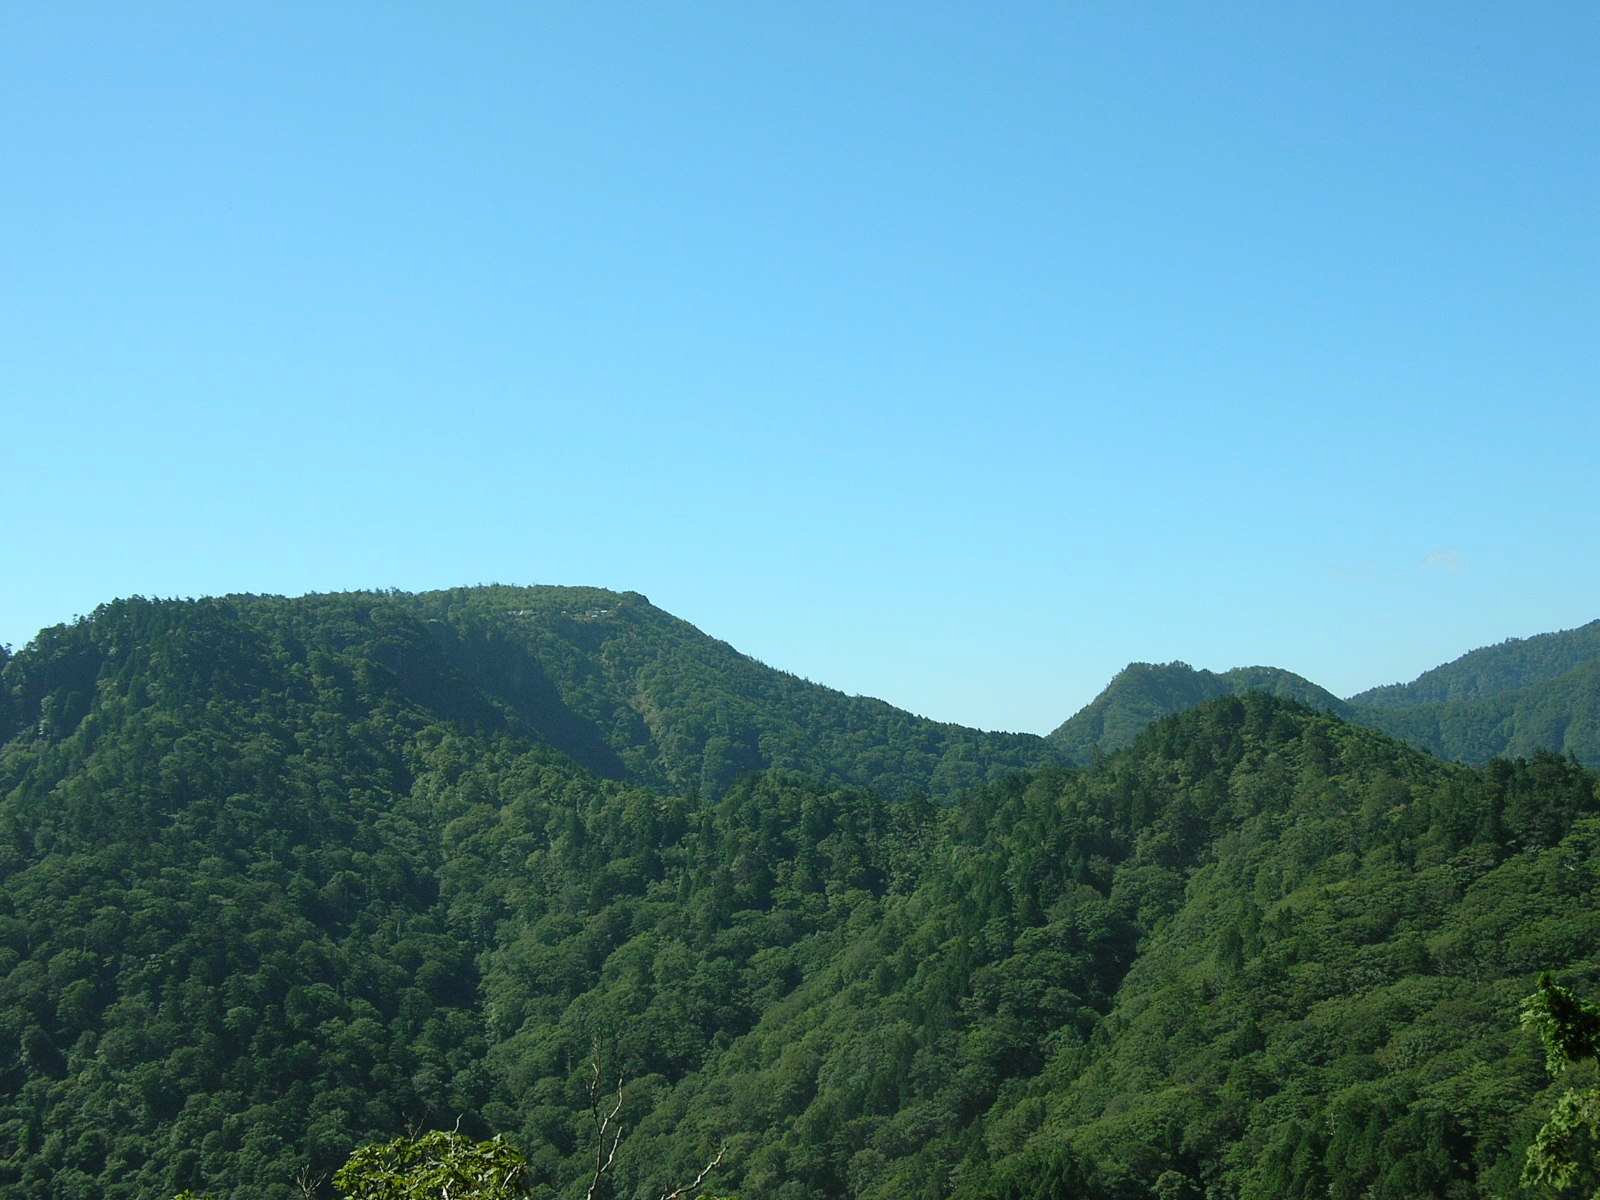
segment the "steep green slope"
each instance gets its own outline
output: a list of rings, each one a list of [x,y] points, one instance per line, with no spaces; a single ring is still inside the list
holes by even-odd
[[[1491,698],[1555,679],[1585,664],[1600,661],[1600,619],[1580,627],[1521,639],[1515,637],[1493,646],[1478,648],[1451,662],[1425,672],[1411,683],[1380,686],[1349,697],[1350,704],[1364,708],[1405,708],[1421,705]]]
[[[654,606],[636,593],[612,593],[595,589],[489,587],[424,594],[410,602],[425,620],[452,640],[454,658],[470,664],[479,684],[516,708],[531,691],[544,697],[544,709],[529,715],[532,728],[548,727],[543,713],[558,707],[575,731],[564,745],[579,761],[612,773],[592,748],[599,741],[619,760],[625,777],[667,790],[718,793],[743,771],[773,767],[803,770],[815,777],[874,788],[887,794],[948,796],[1017,768],[1053,760],[1056,751],[1034,735],[989,733],[921,718],[874,699],[850,696],[765,666]]]
[[[1483,763],[1496,756],[1529,755],[1541,749],[1571,755],[1588,765],[1600,765],[1600,659],[1579,666],[1553,678],[1502,693],[1401,707],[1353,707],[1353,718],[1438,755],[1466,762]]]
[[[533,737],[601,776],[677,792],[719,794],[742,772],[780,766],[894,795],[944,796],[1058,756],[1052,746],[1032,735],[989,733],[917,717],[875,699],[850,696],[767,667],[631,594],[592,589],[483,587],[422,594],[345,594],[296,598],[241,596],[192,603],[124,601],[102,607],[90,620],[46,630],[6,668],[0,693],[0,735],[40,721],[53,735],[68,733],[87,710],[100,681],[126,669],[125,659],[152,621],[199,636],[200,623],[214,629],[225,670],[245,669],[227,655],[250,652],[251,687],[281,688],[277,673],[315,670],[317,662],[341,663],[357,692],[392,693],[440,718]]]
[[[755,1194],[988,1197],[995,1179],[1049,1168],[1053,1150],[1068,1144],[1097,1181],[1086,1196],[1145,1196],[1161,1177],[1174,1196],[1514,1196],[1522,1151],[1548,1103],[1538,1048],[1514,1028],[1513,1008],[1543,966],[1562,968],[1588,988],[1600,980],[1600,803],[1594,775],[1550,757],[1480,773],[1445,766],[1369,732],[1253,695],[1216,701],[1150,728],[1132,748],[1088,774],[1041,775],[971,797],[953,816],[932,869],[906,895],[883,895],[853,942],[706,1070],[680,1084],[659,1127],[639,1131],[632,1161],[649,1162],[684,1131],[742,1130],[741,1183]]]
[[[243,597],[194,603],[127,601],[103,607],[91,619],[42,632],[0,675],[9,737],[0,748],[0,1042],[15,1049],[0,1065],[8,1103],[0,1127],[17,1148],[0,1174],[8,1195],[155,1195],[204,1180],[252,1196],[286,1194],[294,1166],[331,1166],[356,1142],[450,1113],[482,1113],[492,1102],[480,959],[496,944],[503,909],[483,885],[520,893],[544,853],[563,866],[562,903],[611,907],[662,872],[671,847],[700,834],[686,815],[726,786],[707,766],[719,728],[763,756],[815,764],[821,776],[862,777],[922,813],[924,791],[1002,773],[1039,742],[938,725],[769,671],[634,598],[587,591],[498,589],[426,596]],[[516,816],[532,822],[506,877],[503,843],[488,871],[468,854],[478,824]],[[571,967],[580,980],[615,947],[618,929],[607,925]],[[675,780],[699,801],[637,790],[628,778]],[[602,839],[591,825],[628,824],[627,848]],[[806,854],[828,856],[813,805]],[[681,1033],[649,1043],[670,1058]]]
[[[1345,703],[1308,680],[1282,669],[1267,667],[1241,667],[1220,674],[1176,662],[1165,664],[1133,663],[1119,673],[1092,702],[1049,734],[1048,739],[1074,763],[1087,764],[1096,752],[1109,753],[1129,745],[1146,726],[1159,719],[1217,697],[1256,691],[1295,701],[1338,715],[1349,715]]]
[[[73,628],[49,631],[8,665],[5,681],[28,721],[0,753],[0,934],[0,1025],[3,1029],[1,1136],[8,1148],[0,1189],[17,1197],[162,1196],[201,1182],[233,1186],[238,1195],[288,1196],[292,1171],[439,1106],[475,1098],[465,1071],[484,1056],[473,945],[456,932],[438,895],[442,827],[448,817],[412,793],[411,780],[445,734],[379,665],[390,630],[375,631],[360,653],[329,652],[336,631],[298,646],[260,634],[225,604],[160,605],[129,602]],[[492,715],[463,700],[463,720],[489,723]],[[571,781],[572,768],[540,763]]]
[[[1525,755],[1541,749],[1570,754],[1589,765],[1600,765],[1600,620],[1577,628],[1477,649],[1454,661],[1424,673],[1413,682],[1371,689],[1350,698],[1354,718],[1439,755],[1478,764],[1498,755]]]
[[[576,652],[604,604],[529,621],[549,643],[516,659],[502,615],[462,615],[444,595],[113,605],[90,621],[48,633],[4,669],[15,720],[0,758],[0,1189],[18,1197],[162,1197],[192,1185],[237,1199],[291,1197],[294,1171],[334,1167],[353,1146],[417,1125],[509,1134],[527,1153],[544,1195],[573,1196],[589,1153],[586,1063],[595,1048],[627,1084],[617,1195],[656,1196],[727,1142],[718,1185],[746,1197],[991,1197],[1056,1178],[1092,1197],[1496,1197],[1513,1196],[1520,1153],[1551,1102],[1535,1042],[1515,1029],[1514,1002],[1546,967],[1587,991],[1600,980],[1600,796],[1595,775],[1551,755],[1477,770],[1440,763],[1376,733],[1259,693],[1223,697],[1157,723],[1094,768],[1011,774],[941,805],[903,789],[906,773],[874,792],[773,769],[671,794],[584,770],[554,740],[626,776],[636,749],[673,762],[671,740],[609,739],[595,717],[634,653],[655,662],[648,615],[593,634],[604,655]]]
[[[1411,684],[1375,688],[1343,701],[1300,676],[1273,667],[1238,668],[1219,674],[1175,664],[1133,664],[1118,674],[1097,698],[1046,737],[1069,761],[1081,764],[1131,743],[1139,731],[1156,720],[1220,696],[1254,690],[1297,701],[1384,732],[1441,757],[1482,765],[1494,756],[1525,756],[1541,750],[1570,755],[1589,765],[1600,765],[1600,620],[1580,628],[1486,647],[1424,674]]]
[[[1498,761],[1483,775],[1441,769],[1351,727],[1306,725],[1298,747],[1257,747],[1230,774],[1266,776],[1289,801],[1249,813],[1233,801],[1235,824],[1188,877],[1183,903],[1154,930],[1121,988],[1106,1025],[1109,1037],[1082,1074],[1050,1099],[1040,1136],[1066,1135],[1090,1157],[1161,1162],[1203,1186],[1221,1181],[1242,1200],[1295,1197],[1517,1196],[1522,1150],[1548,1103],[1537,1051],[1507,1020],[1535,974],[1544,967],[1567,968],[1589,990],[1600,980],[1599,798],[1594,775],[1546,755],[1518,765]]]

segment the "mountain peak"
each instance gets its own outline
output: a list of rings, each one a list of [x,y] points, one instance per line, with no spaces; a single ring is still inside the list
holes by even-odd
[[[1350,707],[1323,688],[1290,671],[1268,666],[1239,667],[1220,673],[1195,668],[1179,660],[1163,664],[1135,662],[1122,669],[1093,701],[1046,737],[1075,762],[1089,762],[1096,750],[1106,754],[1131,744],[1140,731],[1153,721],[1221,696],[1260,691],[1342,716],[1348,715]]]

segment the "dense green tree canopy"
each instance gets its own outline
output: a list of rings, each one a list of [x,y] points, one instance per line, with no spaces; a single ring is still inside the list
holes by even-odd
[[[1529,1146],[1523,1180],[1565,1193],[1582,1194],[1590,1200],[1600,1200],[1600,1087],[1572,1088],[1559,1097],[1552,1112]],[[1540,979],[1539,990],[1523,1001],[1522,1023],[1537,1032],[1546,1050],[1546,1065],[1553,1077],[1563,1077],[1570,1068],[1600,1060],[1600,1008],[1585,1002],[1568,989],[1556,985],[1547,974]]]
[[[396,1138],[384,1144],[359,1147],[333,1176],[333,1183],[340,1194],[352,1200],[516,1200],[527,1195],[526,1165],[521,1154],[499,1138],[477,1142],[454,1132],[435,1131],[415,1137]]]
[[[1266,667],[1238,668],[1222,673],[1196,669],[1179,661],[1165,664],[1132,663],[1113,678],[1103,691],[1088,705],[1052,731],[1047,739],[1073,763],[1088,764],[1097,753],[1106,754],[1128,747],[1145,727],[1161,718],[1223,696],[1263,692],[1349,718],[1349,706],[1317,685],[1288,671]]]
[[[487,592],[119,604],[40,638],[3,666],[10,727],[0,755],[0,1192],[20,1197],[298,1197],[294,1177],[331,1176],[357,1147],[447,1128],[476,1144],[498,1133],[524,1158],[535,1195],[580,1196],[593,1148],[585,1066],[597,1044],[625,1081],[614,1195],[655,1200],[727,1146],[717,1185],[752,1199],[1032,1196],[1269,1198],[1510,1196],[1560,1090],[1514,1011],[1543,969],[1583,992],[1600,986],[1600,802],[1594,773],[1548,753],[1471,769],[1442,762],[1330,715],[1255,692],[1221,697],[1145,728],[1127,748],[1082,771],[1038,761],[1033,744],[931,725],[779,679],[666,618],[612,593]]]
[[[1600,766],[1600,624],[1600,620],[1578,629],[1482,648],[1422,675],[1414,684],[1381,686],[1343,701],[1300,676],[1273,667],[1247,667],[1216,674],[1180,663],[1129,665],[1090,703],[1051,733],[1047,740],[1069,761],[1082,764],[1131,744],[1139,732],[1156,720],[1220,696],[1265,692],[1375,728],[1445,759],[1482,764],[1495,757],[1529,756],[1541,750],[1571,755],[1590,766]]]

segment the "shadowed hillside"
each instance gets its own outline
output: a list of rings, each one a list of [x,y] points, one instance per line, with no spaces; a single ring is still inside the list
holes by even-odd
[[[718,1188],[759,1199],[1040,1196],[1065,1187],[1088,1199],[1508,1196],[1553,1096],[1536,1039],[1516,1028],[1515,1005],[1543,969],[1588,992],[1600,983],[1600,778],[1548,753],[1476,769],[1446,763],[1329,714],[1247,689],[1156,722],[1091,768],[1014,771],[933,804],[907,765],[931,762],[942,727],[827,716],[827,690],[770,673],[633,597],[573,590],[492,589],[430,595],[121,603],[40,636],[0,676],[10,718],[0,760],[0,1192],[17,1197],[164,1197],[191,1186],[234,1199],[291,1200],[297,1170],[328,1171],[359,1145],[417,1127],[506,1134],[527,1154],[539,1197],[574,1196],[591,1153],[586,1061],[596,1047],[627,1082],[616,1194],[654,1196],[727,1145]],[[694,737],[721,703],[728,723],[824,769],[764,768],[711,787]],[[809,695],[841,733],[808,743],[787,704]],[[894,747],[915,732],[927,758]],[[875,770],[881,787],[839,782]]]
[[[229,674],[231,687],[282,689],[310,675],[330,672],[352,696],[382,696],[476,728],[513,730],[541,741],[598,775],[675,791],[720,793],[742,772],[780,766],[897,795],[951,795],[1007,772],[1057,758],[1053,748],[1034,735],[989,733],[914,716],[879,700],[851,696],[768,667],[655,607],[639,594],[559,587],[482,587],[416,595],[356,593],[301,597],[238,596],[192,602],[129,600],[102,606],[92,618],[43,631],[7,670],[0,733],[35,724],[54,736],[71,731],[99,689],[151,654]]]

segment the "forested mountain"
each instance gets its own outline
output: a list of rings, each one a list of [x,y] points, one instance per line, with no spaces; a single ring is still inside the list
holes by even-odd
[[[1306,679],[1285,670],[1268,667],[1235,668],[1221,674],[1174,662],[1165,664],[1133,663],[1120,672],[1091,703],[1051,732],[1047,738],[1075,764],[1088,764],[1096,752],[1109,753],[1131,744],[1140,731],[1156,720],[1218,697],[1256,691],[1293,700],[1324,711],[1348,716],[1347,704]]]
[[[1398,707],[1356,707],[1355,719],[1441,756],[1480,764],[1495,756],[1527,755],[1543,749],[1568,754],[1589,765],[1600,765],[1600,659],[1579,666],[1553,678],[1498,694]]]
[[[1600,984],[1600,778],[1551,754],[1474,769],[1444,763],[1334,716],[1256,692],[1220,697],[1153,725],[1090,769],[1003,769],[1042,744],[921,723],[763,669],[633,597],[577,590],[491,590],[430,595],[118,604],[43,635],[3,668],[0,828],[0,1195],[24,1197],[167,1197],[187,1186],[242,1200],[290,1198],[296,1170],[328,1171],[357,1145],[421,1126],[505,1133],[527,1153],[542,1195],[580,1195],[590,1150],[587,1061],[595,1048],[627,1084],[615,1195],[653,1197],[727,1145],[716,1186],[748,1198],[1025,1197],[1066,1180],[1089,1198],[1514,1197],[1522,1153],[1554,1098],[1536,1039],[1516,1029],[1515,1005],[1544,968],[1587,993]],[[752,747],[763,770],[725,776],[705,765],[713,736]],[[952,761],[990,781],[932,800]]]
[[[1405,708],[1422,704],[1482,700],[1554,680],[1584,665],[1600,660],[1600,619],[1580,627],[1521,639],[1513,637],[1496,645],[1476,649],[1451,662],[1425,672],[1410,683],[1376,687],[1348,698],[1352,705],[1367,708]]]
[[[820,780],[863,785],[889,795],[946,797],[1015,769],[1055,758],[1038,736],[986,732],[920,718],[878,700],[850,696],[763,665],[655,607],[639,594],[563,587],[479,587],[414,595],[383,593],[282,597],[238,596],[195,602],[121,601],[103,606],[90,619],[43,631],[6,672],[0,733],[32,723],[57,736],[72,730],[100,688],[154,657],[202,664],[230,687],[281,692],[322,671],[358,699],[389,698],[477,729],[500,729],[535,738],[600,776],[678,792],[716,795],[742,772],[769,767],[797,768]]]
[[[1177,663],[1160,665],[1135,663],[1119,673],[1095,700],[1047,736],[1049,741],[1072,763],[1087,764],[1095,755],[1127,746],[1147,724],[1212,698],[1253,690],[1291,699],[1380,730],[1441,757],[1481,765],[1496,756],[1528,755],[1540,750],[1572,755],[1587,765],[1600,766],[1600,620],[1577,629],[1506,642],[1475,651],[1423,674],[1414,683],[1376,688],[1342,700],[1300,676],[1272,667],[1239,668],[1218,674]]]

